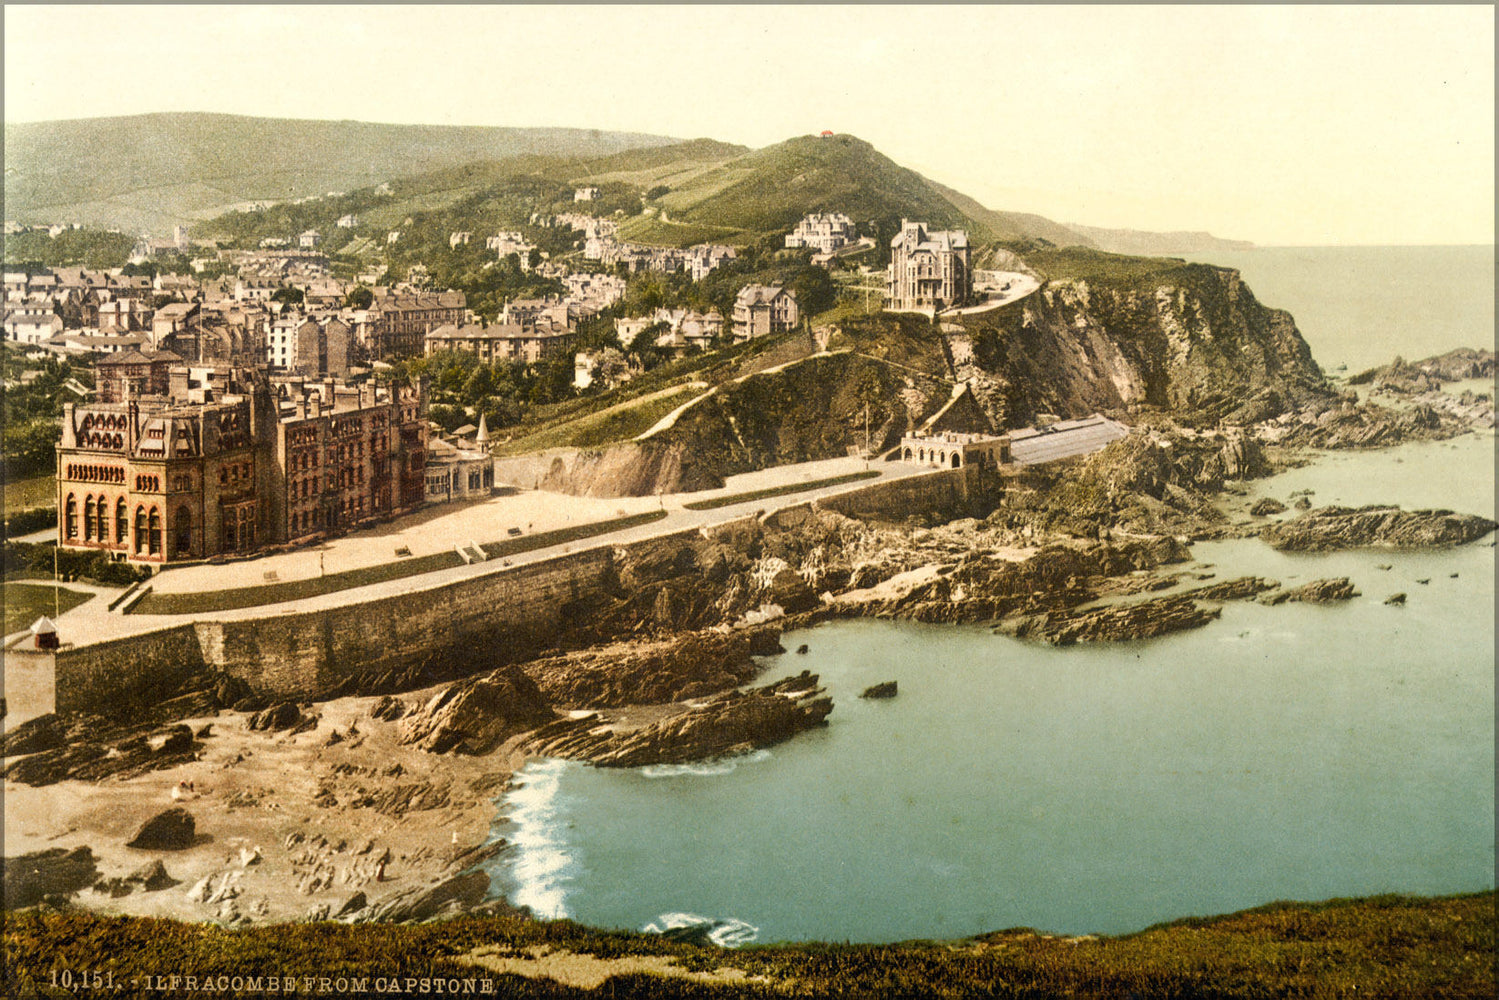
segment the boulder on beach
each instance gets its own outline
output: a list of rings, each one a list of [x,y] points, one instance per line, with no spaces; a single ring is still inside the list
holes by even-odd
[[[195,822],[191,814],[183,807],[174,807],[158,814],[145,822],[126,846],[146,850],[182,850],[192,846],[195,835]]]
[[[284,702],[253,714],[247,726],[252,730],[263,731],[277,731],[297,727],[305,721],[299,707],[294,702]]]
[[[124,878],[125,883],[135,883],[141,885],[145,891],[149,892],[162,890],[178,884],[178,880],[171,878],[166,869],[163,862],[159,859],[153,859],[133,871]]]

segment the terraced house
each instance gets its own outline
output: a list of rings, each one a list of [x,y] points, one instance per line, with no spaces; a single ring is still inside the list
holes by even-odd
[[[330,380],[270,379],[263,370],[173,364],[134,353],[99,378],[106,390],[95,403],[65,406],[57,458],[59,541],[62,547],[105,550],[136,563],[157,564],[252,553],[264,547],[338,531],[419,505],[424,500],[426,449],[425,400],[421,385],[347,387]]]

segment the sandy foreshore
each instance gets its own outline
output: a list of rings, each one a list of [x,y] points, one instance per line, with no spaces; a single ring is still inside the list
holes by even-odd
[[[352,697],[319,704],[307,711],[320,717],[316,728],[294,735],[250,730],[246,713],[228,712],[184,721],[196,731],[209,727],[197,760],[122,780],[68,781],[38,787],[4,782],[4,853],[10,858],[51,849],[90,848],[102,880],[124,877],[159,858],[176,885],[156,891],[137,890],[120,896],[85,888],[74,901],[97,912],[231,923],[283,922],[336,913],[361,891],[372,911],[384,901],[457,874],[453,861],[489,839],[498,797],[523,759],[505,746],[488,756],[434,755],[398,743],[399,723],[370,718],[374,697]],[[195,821],[196,842],[185,850],[149,851],[125,846],[145,821],[174,805],[187,809]],[[410,692],[402,699],[415,706],[433,692]],[[407,809],[391,801],[392,791],[412,796]],[[231,887],[211,902],[203,900],[227,884]],[[184,781],[194,792],[173,797]],[[193,889],[212,875],[207,892]]]

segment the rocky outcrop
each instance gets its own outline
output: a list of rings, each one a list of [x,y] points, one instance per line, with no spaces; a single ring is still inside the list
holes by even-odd
[[[5,779],[35,786],[45,785],[68,779],[97,780],[108,777],[128,777],[154,770],[169,768],[195,759],[202,746],[188,726],[179,725],[157,730],[151,726],[121,727],[99,717],[79,715],[49,722],[27,734],[31,746],[36,741],[51,742],[60,731],[66,744],[20,757],[5,767]]]
[[[1187,590],[1181,596],[1187,596],[1199,600],[1219,602],[1251,599],[1264,592],[1276,590],[1279,586],[1279,582],[1251,576],[1234,579]]]
[[[542,658],[523,667],[551,705],[568,708],[609,708],[635,704],[658,704],[702,697],[748,683],[758,669],[752,657],[781,651],[778,629],[721,631],[698,631],[674,639],[634,643],[617,643],[565,655]]]
[[[1029,424],[1039,412],[1072,415],[1142,406],[1157,407],[1197,426],[1254,423],[1327,395],[1321,374],[1289,313],[1261,306],[1235,271],[1206,265],[1170,264],[1100,257],[1095,268],[1068,263],[1067,272],[1092,272],[1092,277],[1054,280],[1017,303],[963,319],[973,343],[974,364],[998,384],[1003,410],[990,416],[1005,427]],[[1033,263],[1043,272],[1049,271],[1042,254]]]
[[[1316,508],[1292,520],[1267,526],[1260,536],[1275,548],[1287,551],[1323,551],[1348,548],[1371,547],[1410,548],[1457,545],[1481,538],[1494,530],[1495,522],[1487,518],[1444,510],[1405,511],[1398,507],[1370,506],[1355,509],[1336,506]]]
[[[292,702],[284,702],[253,714],[246,725],[252,730],[270,732],[284,730],[294,730],[301,726],[306,720],[298,705]]]
[[[1287,511],[1286,505],[1275,499],[1267,497],[1261,499],[1251,506],[1249,512],[1251,516],[1262,517]]]
[[[1361,594],[1347,577],[1317,580],[1301,586],[1262,597],[1260,602],[1273,605],[1289,602],[1330,603],[1349,600]]]
[[[33,906],[52,896],[65,897],[93,884],[98,876],[97,866],[91,849],[85,846],[71,850],[56,848],[4,860],[3,886],[4,908],[10,910]]]
[[[620,732],[602,722],[597,715],[554,723],[536,732],[523,744],[527,753],[589,761],[600,767],[636,767],[645,765],[686,763],[736,755],[782,742],[805,729],[822,724],[834,706],[818,683],[818,676],[804,672],[798,676],[745,692],[727,692],[687,711],[634,730]]]
[[[143,850],[185,850],[193,845],[196,832],[194,818],[185,808],[175,807],[158,814],[145,822],[126,846]]]
[[[1491,350],[1477,350],[1470,348],[1461,348],[1412,363],[1398,357],[1390,364],[1365,371],[1349,377],[1348,382],[1354,385],[1371,385],[1384,391],[1403,393],[1421,393],[1440,387],[1441,383],[1475,379],[1492,379],[1495,374],[1495,353]]]
[[[1038,616],[1027,617],[1002,625],[1000,631],[1022,638],[1042,640],[1057,645],[1069,645],[1079,642],[1120,641],[1150,638],[1203,626],[1220,616],[1221,610],[1202,607],[1189,597],[1177,596],[1082,611],[1057,611]]]
[[[535,682],[517,666],[507,666],[481,676],[454,683],[441,691],[402,722],[399,736],[400,742],[434,753],[456,752],[474,755],[488,753],[509,737],[552,721],[555,715]]]

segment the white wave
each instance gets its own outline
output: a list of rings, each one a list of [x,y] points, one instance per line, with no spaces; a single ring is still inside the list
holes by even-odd
[[[669,912],[660,915],[657,920],[646,924],[641,930],[646,933],[662,934],[670,931],[691,928],[712,928],[707,933],[708,940],[721,947],[732,948],[751,943],[758,938],[759,928],[744,921],[732,918],[722,920],[684,912]]]
[[[772,753],[768,750],[762,749],[738,756],[683,764],[649,765],[640,768],[638,773],[647,778],[705,777],[726,775],[733,772],[741,764],[761,762],[770,758]]]
[[[511,899],[515,905],[529,907],[537,917],[559,919],[569,916],[566,904],[567,890],[576,866],[561,832],[557,801],[561,776],[568,763],[560,760],[547,760],[529,765],[516,775],[519,780],[504,797],[503,807],[511,827],[507,857],[510,875],[516,886]]]

